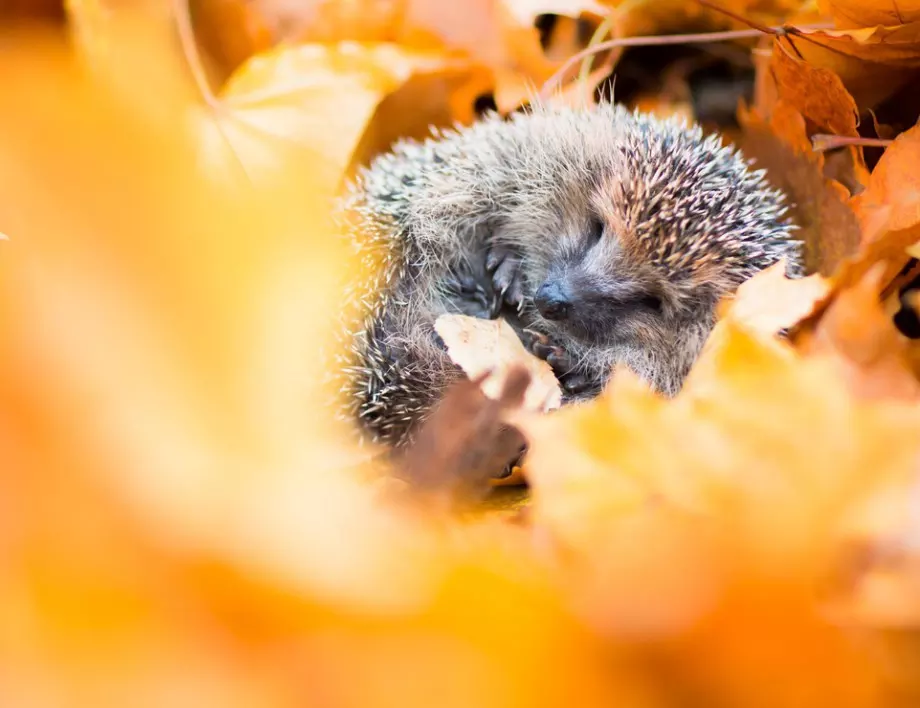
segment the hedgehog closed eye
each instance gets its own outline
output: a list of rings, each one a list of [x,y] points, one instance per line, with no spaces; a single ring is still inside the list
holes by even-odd
[[[589,225],[588,234],[588,245],[591,247],[600,242],[603,236],[605,228],[604,222],[598,218],[593,218]]]
[[[663,309],[662,299],[655,295],[649,294],[641,297],[638,301],[641,307],[656,313],[661,313]]]

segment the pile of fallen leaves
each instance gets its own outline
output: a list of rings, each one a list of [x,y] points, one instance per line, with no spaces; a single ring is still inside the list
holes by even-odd
[[[913,283],[920,228],[920,108],[914,88],[920,71],[920,3],[913,0],[622,0],[473,0],[453,3],[430,0],[75,0],[5,3],[0,10],[0,373],[0,702],[4,706],[836,706],[914,706],[920,702],[920,355]],[[399,137],[423,135],[429,126],[471,121],[488,108],[508,114],[535,99],[589,103],[609,94],[643,110],[693,117],[740,145],[792,196],[813,276],[790,282],[775,268],[746,283],[729,304],[681,395],[662,401],[624,370],[592,404],[516,419],[529,441],[528,493],[497,489],[485,504],[463,515],[414,497],[374,474],[321,404],[317,352],[330,341],[339,277],[355,266],[331,224],[329,205],[344,176]]]

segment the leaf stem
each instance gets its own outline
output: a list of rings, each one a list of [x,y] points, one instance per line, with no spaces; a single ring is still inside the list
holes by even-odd
[[[192,24],[188,0],[174,0],[176,26],[184,56],[191,72],[194,81],[205,103],[212,108],[216,108],[218,102],[211,88],[199,54]]]
[[[878,147],[885,148],[891,145],[894,141],[889,139],[853,137],[849,136],[841,136],[829,134],[816,134],[811,137],[813,150],[821,152],[847,146]]]
[[[572,67],[587,57],[611,49],[644,46],[660,46],[697,43],[705,43],[759,37],[764,33],[760,30],[752,29],[673,35],[658,35],[618,38],[596,44],[575,54],[564,62],[560,67],[543,85],[538,96],[542,100],[546,100]]]

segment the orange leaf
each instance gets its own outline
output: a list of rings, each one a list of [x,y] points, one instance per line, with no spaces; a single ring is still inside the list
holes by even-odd
[[[842,261],[857,250],[860,237],[859,224],[847,202],[848,192],[841,184],[825,177],[823,173],[824,156],[812,150],[805,131],[805,124],[802,116],[784,99],[775,104],[769,123],[752,110],[739,109],[739,120],[744,130],[739,146],[746,156],[756,160],[756,166],[767,170],[767,178],[788,196],[791,219],[799,228],[795,236],[803,241],[805,265],[808,270],[826,275],[832,274]]]
[[[794,90],[794,81],[797,76],[808,81],[809,88],[799,86],[799,93],[814,92],[813,97],[800,96],[802,100],[817,106],[813,112],[802,109],[804,114],[821,124],[813,115],[847,115],[852,108],[837,82],[823,72],[828,71],[835,75],[861,108],[873,107],[911,81],[920,67],[920,21],[904,25],[847,30],[797,30],[777,39],[777,44],[785,47],[785,53],[810,65],[810,70],[799,67],[798,72],[788,71],[789,78],[787,82],[790,92]],[[840,131],[831,131],[842,135],[851,134]],[[841,125],[838,119],[833,125]]]
[[[830,304],[815,323],[802,329],[796,337],[796,345],[804,353],[814,356],[829,356],[841,370],[851,388],[860,395],[869,398],[915,401],[920,399],[920,370],[916,367],[920,359],[920,346],[901,335],[878,301],[885,267],[879,263],[853,287],[847,287],[836,293]]]
[[[189,5],[189,12],[193,19],[196,36],[204,51],[219,67],[217,81],[221,82],[244,61],[254,54],[268,49],[277,41],[277,35],[257,7],[261,4],[240,0],[186,0]]]
[[[858,112],[855,101],[850,95],[841,80],[832,70],[797,57],[796,46],[785,35],[776,38],[773,45],[771,67],[781,98],[797,109],[823,131],[838,135],[856,136]]]
[[[670,402],[661,400],[628,377],[619,377],[597,401],[531,421],[528,470],[534,496],[532,518],[551,557],[559,563],[572,590],[579,613],[602,632],[654,642],[665,689],[690,685],[703,703],[785,706],[825,704],[867,706],[877,700],[878,668],[852,646],[845,633],[825,620],[813,590],[839,552],[838,525],[869,489],[912,475],[918,452],[916,407],[862,402],[841,385],[841,376],[825,361],[802,362],[794,353],[728,323],[722,341],[703,355],[718,361],[705,382],[699,380]]]
[[[915,167],[920,163],[920,126],[916,126],[898,136],[879,161],[872,173],[866,190],[852,199],[852,207],[859,217],[864,234],[864,246],[873,243],[887,232],[912,230],[920,224],[920,178]]]
[[[879,26],[892,26],[909,23],[920,20],[920,3],[914,0],[819,0],[822,11],[832,16],[836,27],[843,29],[852,29]]]

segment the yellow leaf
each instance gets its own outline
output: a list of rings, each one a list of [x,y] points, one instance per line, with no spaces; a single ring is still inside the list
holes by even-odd
[[[440,315],[435,324],[435,329],[446,345],[449,356],[472,379],[488,376],[481,384],[482,391],[491,398],[496,399],[503,388],[509,369],[514,366],[521,366],[530,373],[531,380],[524,399],[524,409],[543,412],[557,408],[561,405],[562,392],[550,366],[525,350],[517,334],[505,320],[485,320],[462,315]]]
[[[492,78],[487,70],[466,60],[437,52],[414,51],[389,44],[366,45],[354,44],[327,45],[309,44],[277,49],[249,60],[229,79],[220,96],[227,111],[222,127],[241,140],[259,140],[271,146],[271,154],[283,155],[284,144],[314,150],[332,172],[342,173],[345,166],[365,162],[399,137],[423,137],[430,133],[430,126],[472,121],[474,97],[489,87]]]

